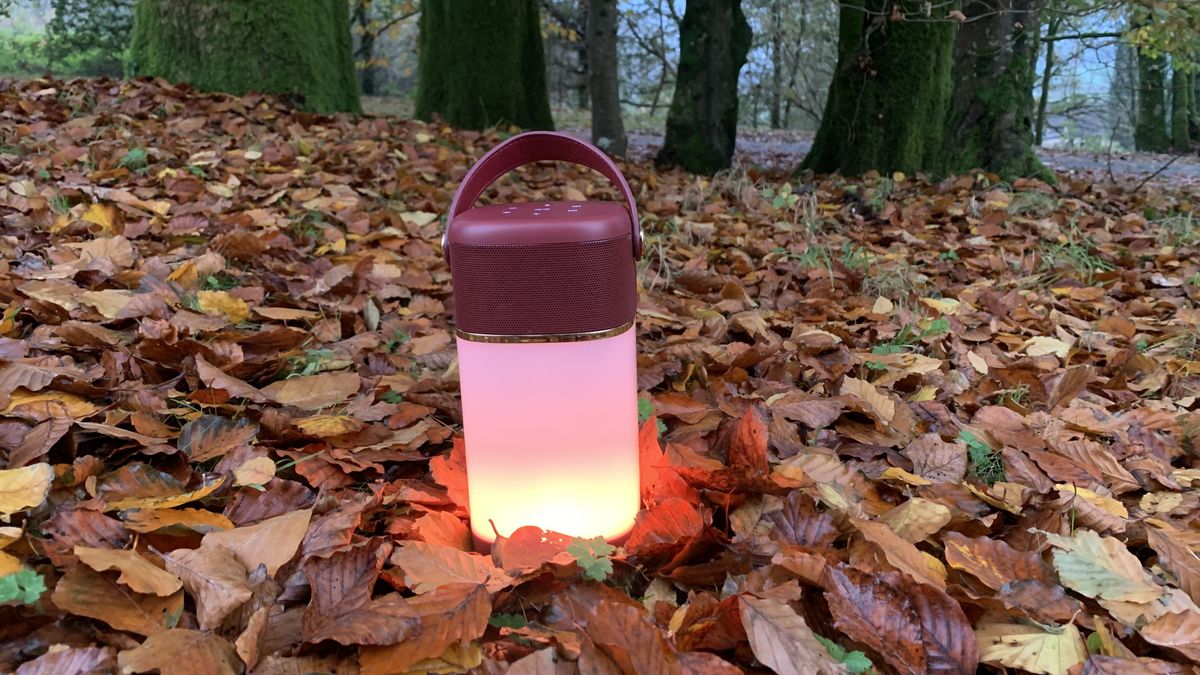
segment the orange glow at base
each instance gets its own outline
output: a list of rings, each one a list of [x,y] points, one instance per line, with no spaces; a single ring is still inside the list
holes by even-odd
[[[517,344],[494,344],[458,340],[466,449],[466,462],[472,531],[477,539],[492,543],[498,533],[506,537],[521,526],[530,525],[576,537],[619,538],[631,529],[640,504],[637,432],[637,397],[633,329],[614,337],[582,342]]]

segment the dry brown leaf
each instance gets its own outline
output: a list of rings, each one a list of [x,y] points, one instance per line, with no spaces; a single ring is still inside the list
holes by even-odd
[[[229,549],[237,560],[248,570],[253,570],[261,564],[265,565],[269,575],[273,577],[281,567],[294,557],[307,531],[312,514],[312,509],[288,512],[253,525],[227,530],[210,532],[204,536],[203,544],[209,546],[215,545]]]
[[[120,572],[117,582],[124,584],[137,593],[170,596],[179,590],[182,586],[180,579],[174,574],[158,567],[133,550],[116,550],[75,546],[74,554],[87,566],[98,572],[116,570]]]
[[[165,631],[177,622],[183,610],[183,590],[166,597],[136,593],[122,587],[112,578],[82,565],[78,565],[66,573],[55,585],[52,597],[54,605],[69,613],[97,619],[116,629],[148,636]]]
[[[358,392],[361,380],[357,374],[348,372],[325,373],[282,380],[273,383],[263,388],[262,393],[277,403],[296,407],[305,410],[318,410],[344,401]]]
[[[169,570],[181,578],[189,593],[195,600],[197,617],[201,630],[215,630],[229,614],[250,599],[252,592],[247,579],[247,570],[227,548],[207,543],[196,549],[183,549],[161,554]]]
[[[740,599],[740,614],[756,659],[779,675],[831,675],[847,673],[846,668],[832,658],[803,619],[784,602],[769,598],[758,598],[744,594]]]
[[[187,629],[172,629],[150,637],[140,647],[119,652],[118,663],[122,673],[143,673],[156,670],[162,675],[237,675],[242,672],[242,664],[230,643],[215,634]]]

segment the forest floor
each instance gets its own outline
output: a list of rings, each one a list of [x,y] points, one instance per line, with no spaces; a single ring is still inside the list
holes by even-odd
[[[90,672],[234,673],[361,672],[605,673],[890,672],[1184,673],[1200,664],[1200,311],[1200,232],[1192,183],[1153,182],[1138,190],[1065,176],[1055,185],[967,176],[933,184],[902,176],[853,179],[818,177],[795,188],[752,169],[708,179],[638,161],[622,165],[637,194],[647,240],[637,320],[643,509],[621,549],[529,530],[500,542],[489,557],[470,551],[449,272],[439,252],[440,220],[464,171],[500,137],[395,118],[310,116],[258,97],[199,96],[145,82],[0,82],[0,673],[59,675]],[[587,170],[534,165],[500,182],[492,201],[612,198]]]

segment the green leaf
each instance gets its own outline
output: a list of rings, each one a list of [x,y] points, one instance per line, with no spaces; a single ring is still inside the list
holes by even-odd
[[[492,626],[499,628],[506,628],[518,629],[527,626],[527,621],[524,616],[519,614],[501,613],[490,617],[488,623]]]
[[[610,557],[617,549],[606,542],[601,535],[590,539],[574,538],[567,548],[567,552],[574,557],[577,564],[583,569],[585,578],[597,581],[603,581],[614,571]]]
[[[844,665],[849,673],[856,674],[863,673],[873,668],[873,663],[863,652],[857,650],[849,652],[842,646],[822,636],[814,634],[817,640],[823,645],[830,656]]]
[[[16,601],[22,604],[35,604],[46,588],[43,577],[32,569],[22,569],[17,572],[0,577],[0,605]]]
[[[654,414],[654,404],[650,399],[642,398],[638,398],[638,411],[639,425],[643,423]]]

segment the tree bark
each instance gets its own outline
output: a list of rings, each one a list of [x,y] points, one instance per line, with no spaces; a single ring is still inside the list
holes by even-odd
[[[1138,150],[1157,152],[1165,152],[1169,150],[1170,142],[1166,126],[1166,60],[1160,56],[1151,56],[1139,50],[1138,55],[1138,115],[1135,130],[1135,145]]]
[[[977,168],[993,172],[1006,179],[1033,175],[1052,181],[1054,177],[1037,159],[1034,153],[1033,104],[1033,61],[1037,60],[1034,44],[1040,20],[1041,0],[965,0],[963,8],[966,19],[959,27],[954,50],[953,87],[940,160],[931,166],[937,173],[959,173]]]
[[[800,168],[857,175],[873,169],[888,173],[896,171],[915,172],[938,164],[951,87],[951,60],[954,43],[954,24],[946,19],[950,7],[945,3],[933,3],[932,16],[924,15],[928,4],[920,0],[843,0],[840,11],[838,59],[823,115],[811,150]]]
[[[370,23],[370,3],[360,2],[356,4],[353,16],[354,21],[361,30],[360,43],[355,56],[363,61],[364,65],[358,71],[361,94],[371,97],[377,93],[376,76],[376,69],[372,62],[374,58],[374,49],[376,36],[367,29]]]
[[[227,0],[137,0],[130,51],[130,69],[133,74],[160,77],[176,82],[186,82],[200,89],[241,94],[251,90],[290,96],[306,108],[320,112],[358,111],[360,107],[353,60],[348,3],[344,0],[308,0],[302,4],[283,0],[258,0],[254,2],[231,2]]]
[[[538,4],[536,0],[422,0],[420,26],[421,30],[416,115],[428,121],[435,115],[457,127],[481,129],[503,124],[535,129],[552,129],[553,125],[549,103]]]
[[[1042,76],[1040,97],[1039,98],[1035,128],[1035,137],[1034,144],[1039,147],[1043,144],[1045,130],[1050,86],[1052,79],[1055,62],[1055,38],[1062,19],[1056,16],[1050,20],[1047,34],[1045,64]]]
[[[772,0],[770,8],[771,14],[771,48],[772,70],[771,76],[770,123],[772,129],[780,129],[783,124],[782,106],[783,94],[783,72],[785,67],[783,53],[782,16],[782,0]]]
[[[1178,63],[1173,59],[1171,110],[1171,141],[1174,151],[1185,152],[1190,150],[1192,144],[1190,134],[1189,87],[1189,75],[1180,68]]]
[[[711,174],[730,166],[735,144],[738,106],[737,86],[739,73],[746,60],[752,37],[750,26],[741,8],[741,0],[688,0],[680,26],[680,55],[675,87],[667,119],[664,145],[656,158],[658,165],[677,165],[696,173]]]
[[[616,0],[589,0],[587,11],[587,37],[588,87],[591,99],[592,142],[611,155],[624,157],[627,149],[627,139],[621,114],[619,90],[617,44],[617,28],[618,12]]]

